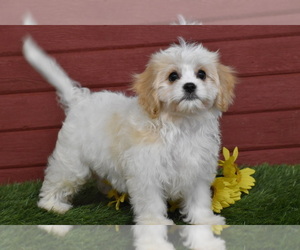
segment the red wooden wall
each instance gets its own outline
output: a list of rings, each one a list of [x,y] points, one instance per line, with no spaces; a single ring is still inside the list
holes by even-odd
[[[42,47],[55,57],[72,78],[93,89],[126,90],[131,80],[131,74],[142,72],[150,54],[176,41],[179,35],[188,40],[201,42],[211,50],[219,50],[224,64],[234,66],[239,73],[240,83],[237,87],[235,103],[222,119],[223,145],[231,149],[237,145],[240,150],[239,163],[255,165],[263,162],[296,164],[300,162],[300,103],[299,99],[300,87],[300,26],[30,26],[0,26],[0,183],[19,181],[42,178],[47,159],[54,147],[58,131],[64,116],[56,101],[54,90],[26,63],[21,54],[21,39],[29,31]]]

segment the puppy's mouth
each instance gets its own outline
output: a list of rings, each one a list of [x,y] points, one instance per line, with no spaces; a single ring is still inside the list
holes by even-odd
[[[187,93],[180,99],[179,103],[183,101],[189,101],[200,100],[200,98],[194,93]]]

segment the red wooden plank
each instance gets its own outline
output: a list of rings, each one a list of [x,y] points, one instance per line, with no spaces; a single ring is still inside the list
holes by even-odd
[[[212,50],[220,49],[223,63],[234,66],[241,76],[280,74],[300,72],[300,52],[299,48],[300,40],[300,36],[294,37],[284,37],[237,41],[214,42],[204,44]],[[56,54],[54,55],[62,66],[69,74],[74,79],[80,82],[85,86],[112,86],[127,83],[131,81],[131,74],[143,71],[150,55],[162,47],[146,47],[148,48],[117,49],[111,50]],[[51,89],[49,85],[43,84],[42,78],[20,57],[6,57],[0,59],[0,68],[5,68],[5,72],[1,72],[0,83],[0,94],[5,93],[25,91],[43,91]],[[282,44],[288,44],[288,46],[282,46]]]
[[[248,77],[239,79],[240,82],[237,86],[235,91],[236,97],[234,103],[230,108],[229,113],[237,113],[255,112],[277,110],[284,110],[291,109],[300,108],[300,100],[299,96],[300,90],[300,83],[299,85],[300,74],[277,75],[261,76]]]
[[[300,123],[300,110],[293,110],[289,111],[269,112],[261,113],[230,115],[224,116],[221,121],[222,126],[223,144],[227,147],[232,147],[237,146],[244,150],[250,150],[271,148],[280,147],[300,146],[300,135],[299,131]]]
[[[229,40],[244,39],[256,37],[268,37],[294,35],[300,33],[300,26],[242,26],[236,25],[234,26],[4,26],[0,27],[0,35],[4,38],[0,42],[0,56],[4,55],[20,53],[21,49],[21,42],[23,37],[29,33],[47,50],[62,51],[71,50],[94,49],[100,49],[116,47],[120,48],[158,44],[168,44],[177,40],[178,35],[186,39],[199,40],[203,42],[207,41],[222,40],[220,41]]]
[[[258,165],[263,163],[276,164],[289,164],[291,165],[300,163],[300,147],[296,147],[298,148],[290,148],[268,149],[264,150],[248,151],[240,152],[238,158],[237,163],[240,164],[246,164],[251,166]]]
[[[12,132],[0,133],[0,168],[8,168],[41,165],[46,165],[47,159],[52,152],[54,148],[58,133],[58,129],[50,129],[46,130],[36,130],[20,132]]]
[[[64,118],[64,112],[59,106],[56,100],[56,94],[53,92],[47,92],[43,93],[31,93],[23,94],[5,95],[1,96],[0,101],[0,117],[1,121],[0,126],[0,131],[35,128],[44,127],[48,127],[59,126]]]
[[[223,63],[234,66],[238,73],[243,76],[280,74],[289,73],[300,73],[300,36],[296,36],[294,37],[262,38],[262,39],[222,42],[204,43],[204,46],[213,51],[219,50]]]
[[[16,182],[32,181],[36,180],[40,180],[43,178],[44,174],[44,167],[30,167],[28,168],[24,168],[4,169],[0,169],[0,185],[3,185]]]
[[[241,79],[241,83],[237,86],[236,95],[236,99],[234,105],[230,108],[229,113],[243,113],[258,112],[274,110],[283,110],[300,108],[300,101],[299,96],[300,86],[299,84],[300,74],[293,74],[289,75],[263,76],[257,77],[253,77]],[[57,103],[55,92],[41,92],[39,93],[33,93],[2,95],[0,99],[0,131],[49,127],[59,127],[64,117],[64,113]],[[115,91],[124,91],[128,89],[125,85],[123,88],[106,88]]]

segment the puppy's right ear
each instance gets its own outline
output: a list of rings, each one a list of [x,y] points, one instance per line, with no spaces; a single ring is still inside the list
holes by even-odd
[[[220,64],[218,66],[218,72],[220,83],[219,92],[216,101],[216,105],[219,110],[223,112],[226,112],[231,104],[232,104],[234,96],[234,88],[237,82],[236,74],[233,68]]]
[[[143,107],[145,111],[149,114],[150,118],[154,119],[158,117],[160,113],[161,108],[161,104],[158,98],[158,94],[156,88],[155,90],[154,84],[156,79],[156,75],[154,70],[150,63],[143,73],[135,75],[134,78],[134,82],[132,88],[136,93],[138,96],[139,104]]]

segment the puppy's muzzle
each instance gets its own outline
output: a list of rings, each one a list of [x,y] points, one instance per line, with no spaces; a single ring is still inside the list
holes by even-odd
[[[199,98],[196,93],[197,86],[193,83],[189,82],[190,83],[187,83],[183,85],[184,95],[182,99],[181,100],[181,101],[185,100],[190,101],[192,101],[196,99],[200,99]]]

